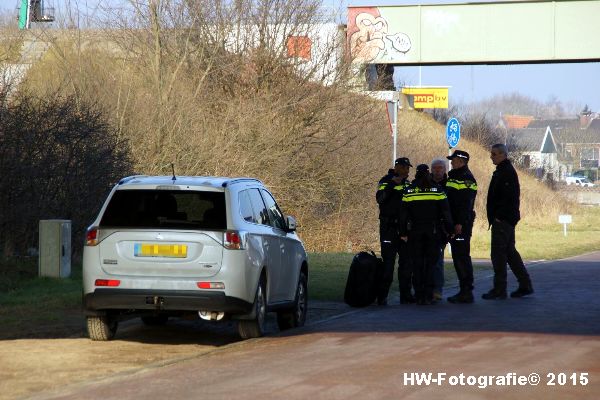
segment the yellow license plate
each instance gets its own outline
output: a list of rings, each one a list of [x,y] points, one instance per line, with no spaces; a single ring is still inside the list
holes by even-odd
[[[187,245],[164,244],[142,243],[136,243],[134,246],[134,255],[137,257],[162,257],[183,258],[187,257]]]

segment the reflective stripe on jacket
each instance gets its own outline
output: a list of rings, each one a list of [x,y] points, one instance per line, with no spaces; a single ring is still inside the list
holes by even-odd
[[[476,180],[466,165],[460,168],[451,170],[446,185],[446,191],[454,224],[459,224],[465,227],[472,226],[475,216],[474,208],[478,188]]]
[[[453,228],[453,224],[446,195],[441,187],[435,186],[428,188],[420,188],[413,184],[405,189],[402,201],[404,205],[401,210],[400,225],[400,232],[402,236],[406,235],[409,229],[409,223],[411,230],[423,229],[432,230],[433,233],[441,230],[441,224],[449,233]]]
[[[397,184],[392,180],[395,176],[392,169],[390,170],[387,175],[381,178],[378,184],[378,189],[376,193],[376,200],[379,206],[379,219],[383,222],[396,224],[398,220],[400,209],[402,206],[402,199],[404,188],[409,185],[408,181],[405,179],[399,184]]]

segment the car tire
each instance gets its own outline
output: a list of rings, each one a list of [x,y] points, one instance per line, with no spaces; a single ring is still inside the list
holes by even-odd
[[[247,339],[260,337],[264,335],[265,329],[266,309],[267,305],[266,300],[266,286],[264,277],[261,277],[257,288],[254,303],[255,318],[248,320],[242,320],[238,321],[238,333],[242,339]]]
[[[87,318],[87,327],[89,338],[94,341],[108,341],[113,339],[116,333],[118,325],[118,321],[114,318],[109,316],[91,316]]]
[[[141,319],[144,324],[148,326],[162,326],[166,324],[169,318],[169,316],[165,315],[160,315],[156,316],[142,316]]]
[[[307,279],[305,274],[301,272],[298,283],[294,305],[293,309],[277,312],[277,320],[278,326],[281,331],[303,326],[306,320],[308,305],[308,294]]]

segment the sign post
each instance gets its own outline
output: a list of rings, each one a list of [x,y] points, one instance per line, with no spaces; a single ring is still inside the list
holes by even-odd
[[[446,140],[448,144],[449,148],[448,152],[449,157],[452,153],[452,149],[457,146],[460,139],[460,135],[461,127],[459,121],[454,117],[447,122],[446,133]],[[448,171],[451,168],[449,163]]]
[[[567,224],[573,223],[572,222],[572,215],[559,215],[559,220],[558,222],[563,224],[563,233],[566,238],[567,235]]]
[[[397,130],[398,108],[398,100],[393,100],[391,101],[386,101],[386,108],[387,112],[388,120],[392,134],[393,140],[392,163],[392,167],[397,157],[396,150],[397,152]]]
[[[19,29],[29,29],[29,1],[27,0],[21,0],[21,5],[19,11]]]

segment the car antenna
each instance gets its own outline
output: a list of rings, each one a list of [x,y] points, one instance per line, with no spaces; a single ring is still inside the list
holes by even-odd
[[[176,179],[175,173],[174,164],[174,163],[171,163],[172,173],[173,174],[172,179],[174,183]]]

